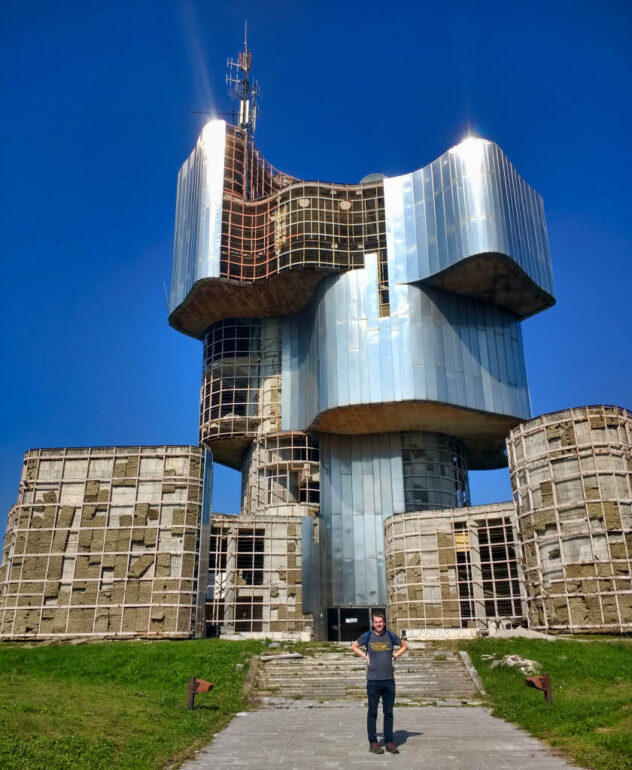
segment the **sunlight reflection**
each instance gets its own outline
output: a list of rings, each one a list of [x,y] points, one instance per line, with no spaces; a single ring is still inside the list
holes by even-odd
[[[185,0],[182,4],[182,22],[186,48],[189,55],[193,71],[195,86],[200,92],[199,97],[204,107],[208,108],[209,114],[214,115],[216,111],[209,75],[209,69],[203,49],[199,32],[199,25],[193,3],[189,0]]]
[[[468,193],[466,198],[469,217],[472,221],[478,220],[483,218],[485,190],[485,151],[488,141],[474,136],[469,136],[449,151],[458,157],[463,167],[464,177],[467,182],[466,188]]]

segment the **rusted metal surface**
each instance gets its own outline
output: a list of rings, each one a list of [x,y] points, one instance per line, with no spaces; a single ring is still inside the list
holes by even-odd
[[[187,705],[189,710],[193,709],[195,705],[195,695],[201,693],[209,692],[213,688],[213,684],[205,680],[193,677],[189,679],[188,690],[188,701]]]
[[[552,690],[550,678],[548,674],[544,674],[525,678],[525,684],[536,689],[543,691],[545,696],[545,701],[548,705],[552,705]]]

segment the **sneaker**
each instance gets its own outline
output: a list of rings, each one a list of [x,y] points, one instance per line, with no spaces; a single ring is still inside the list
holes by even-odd
[[[372,742],[369,749],[370,753],[377,754],[384,754],[384,751],[378,742]]]
[[[385,747],[388,752],[392,754],[398,754],[400,753],[398,749],[394,743],[390,742],[389,742],[385,744]]]

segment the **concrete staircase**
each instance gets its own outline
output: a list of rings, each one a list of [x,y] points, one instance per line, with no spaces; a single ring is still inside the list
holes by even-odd
[[[303,700],[318,703],[337,701],[364,700],[366,696],[366,667],[362,659],[354,655],[347,649],[331,651],[318,651],[298,659],[278,659],[259,663],[256,683],[259,700],[266,705],[281,706]],[[406,655],[395,663],[396,691],[396,702],[401,705],[479,705],[478,692],[458,653],[450,650],[435,650],[409,649]]]

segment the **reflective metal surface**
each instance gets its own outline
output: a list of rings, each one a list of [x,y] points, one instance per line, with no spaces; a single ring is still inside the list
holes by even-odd
[[[182,303],[195,283],[201,278],[219,276],[224,172],[225,139],[226,125],[225,121],[210,121],[204,128],[195,149],[179,171],[178,182],[174,242],[174,255],[169,308],[171,312]]]
[[[295,270],[325,271],[354,269],[365,254],[376,251],[380,270],[380,303],[395,282],[423,282],[494,304],[524,318],[553,304],[553,280],[541,197],[522,180],[500,149],[490,141],[470,137],[427,166],[415,172],[368,185],[346,185],[301,182],[272,168],[251,144],[246,151],[240,132],[217,119],[206,124],[194,152],[183,165],[178,178],[173,271],[169,312],[172,323],[181,330],[198,337],[210,323],[232,316],[217,312],[217,302],[225,299],[224,288],[205,279],[203,296],[193,291],[201,279],[229,278],[239,285],[284,274],[284,283],[291,283]],[[245,155],[252,156],[257,179],[247,213],[241,183]],[[277,293],[278,312],[286,312],[281,294]],[[177,309],[195,296],[192,306],[183,313]],[[388,272],[382,257],[385,239],[388,252]],[[308,297],[319,278],[303,287]],[[303,294],[295,282],[292,290]]]
[[[327,606],[368,606],[383,605],[386,601],[386,589],[384,563],[383,521],[393,513],[405,511],[401,435],[388,433],[374,436],[323,436],[321,440],[321,461],[322,465],[320,538]]]
[[[302,313],[284,319],[282,359],[282,430],[306,430],[322,412],[338,407],[389,402],[431,401],[527,419],[531,416],[520,325],[513,315],[492,305],[430,287],[391,283],[390,317],[378,317],[376,259],[367,258],[365,268],[327,279],[321,286],[313,303]]]
[[[497,304],[523,317],[553,304],[554,288],[542,199],[518,174],[497,145],[484,139],[468,138],[429,165],[412,173],[384,180],[389,270],[396,270],[396,280],[400,283],[422,281],[450,269],[454,276],[468,259],[477,259],[476,272],[483,273],[484,284],[470,271],[461,282],[456,278],[443,286]],[[495,286],[501,265],[505,266],[500,286]],[[507,292],[507,279],[513,284],[512,290]],[[471,283],[480,283],[474,290]]]

